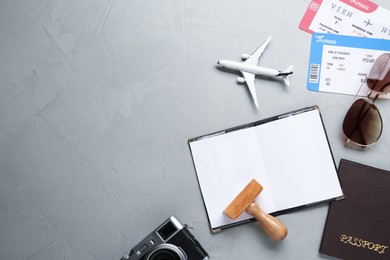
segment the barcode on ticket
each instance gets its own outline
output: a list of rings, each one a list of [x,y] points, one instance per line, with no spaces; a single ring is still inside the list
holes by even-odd
[[[319,75],[320,64],[311,64],[310,67],[309,78],[309,82],[312,83],[318,83]]]

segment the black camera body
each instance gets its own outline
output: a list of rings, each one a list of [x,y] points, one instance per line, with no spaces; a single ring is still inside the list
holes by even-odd
[[[186,226],[182,225],[176,217],[172,216],[146,237],[132,249],[131,248],[130,253],[122,257],[121,260],[185,260],[189,259],[194,260],[208,260],[209,258],[207,253]]]

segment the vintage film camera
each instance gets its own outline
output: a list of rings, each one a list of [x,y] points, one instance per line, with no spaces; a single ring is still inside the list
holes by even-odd
[[[190,232],[187,227],[182,225],[176,217],[172,216],[139,243],[126,255],[121,258],[121,260],[188,260],[208,260],[209,258],[207,253],[196,239]]]

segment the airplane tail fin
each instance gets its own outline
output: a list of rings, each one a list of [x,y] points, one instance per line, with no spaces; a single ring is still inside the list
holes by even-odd
[[[293,74],[292,68],[295,66],[291,65],[290,66],[280,73],[284,82],[287,86],[290,86],[289,75]]]

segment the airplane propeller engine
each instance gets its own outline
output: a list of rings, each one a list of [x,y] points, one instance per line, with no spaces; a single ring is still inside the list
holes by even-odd
[[[249,54],[245,54],[245,53],[241,55],[241,57],[243,60],[247,60],[250,56]]]
[[[240,83],[245,83],[246,82],[245,78],[241,77],[237,77],[237,82]]]

